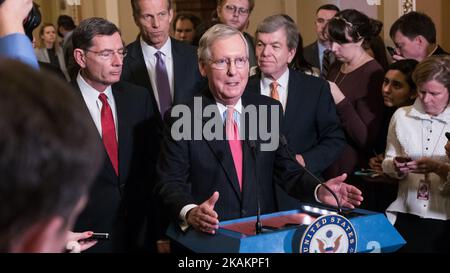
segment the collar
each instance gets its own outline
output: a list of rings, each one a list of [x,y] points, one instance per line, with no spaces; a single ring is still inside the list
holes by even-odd
[[[409,112],[409,116],[419,119],[424,120],[437,120],[446,124],[447,124],[450,119],[450,107],[446,107],[446,108],[442,113],[437,116],[431,116],[424,111],[423,106],[419,98],[417,98],[414,104],[411,108]]]
[[[235,120],[239,122],[239,118],[236,117],[236,115],[241,116],[243,110],[242,99],[241,97],[238,102],[234,105],[235,113]],[[228,107],[219,102],[215,102],[218,107],[220,114],[220,115],[222,118],[224,122],[226,117],[225,114],[226,111]]]
[[[276,80],[279,85],[282,89],[287,90],[288,86],[289,78],[289,69],[287,68],[285,72],[280,76],[280,78]],[[263,86],[265,90],[270,90],[270,86],[273,81],[273,80],[265,76],[263,72],[262,74],[262,80]]]
[[[156,49],[155,47],[148,45],[140,36],[140,41],[143,52],[146,57],[149,58],[152,56],[154,57],[157,52],[159,51],[163,53],[166,58],[172,58],[172,49],[171,38],[169,37],[166,42],[160,49]]]
[[[90,101],[94,101],[98,100],[98,98],[101,92],[100,92],[88,84],[83,77],[82,77],[80,72],[79,72],[76,80],[82,94],[86,99]],[[110,86],[109,85],[103,93],[107,96],[109,100],[113,99],[112,87]]]

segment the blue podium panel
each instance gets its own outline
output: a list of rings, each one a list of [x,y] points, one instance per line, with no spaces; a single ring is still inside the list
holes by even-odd
[[[172,239],[191,250],[198,253],[301,253],[300,245],[306,231],[319,227],[320,223],[315,222],[320,216],[329,215],[333,219],[339,216],[332,217],[333,213],[326,210],[309,206],[304,206],[305,209],[274,213],[260,216],[263,227],[263,233],[256,235],[255,230],[256,217],[245,218],[221,222],[220,227],[214,236],[198,232],[192,229],[182,232],[177,225],[171,225],[168,230],[167,235]],[[345,214],[352,226],[352,230],[355,234],[356,244],[356,252],[367,253],[394,252],[406,243],[400,235],[383,214],[360,210],[354,210]],[[323,241],[310,237],[314,241]],[[322,216],[319,220],[325,221]]]

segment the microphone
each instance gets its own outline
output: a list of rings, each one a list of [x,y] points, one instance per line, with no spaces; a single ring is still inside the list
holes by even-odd
[[[255,162],[255,176],[257,188],[256,196],[257,204],[257,210],[255,228],[256,234],[260,234],[263,232],[262,223],[260,219],[261,212],[261,208],[259,198],[259,181],[258,176],[257,163],[256,144],[254,140],[249,140],[248,143],[249,146],[252,151],[252,154],[254,158]]]
[[[310,171],[305,167],[300,164],[298,162],[295,156],[292,154],[290,149],[289,149],[287,140],[285,136],[281,134],[280,135],[280,143],[283,148],[288,155],[290,159],[298,163],[298,164],[302,169],[306,172],[323,187],[329,192],[330,192],[336,202],[339,215],[343,215],[341,206],[339,200],[333,190],[330,189],[322,180],[317,177]]]

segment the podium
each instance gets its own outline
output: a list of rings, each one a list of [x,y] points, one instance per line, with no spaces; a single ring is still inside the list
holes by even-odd
[[[326,250],[330,252],[340,244],[344,244],[341,236],[333,238],[333,231],[330,229],[322,231],[321,239],[313,234],[323,226],[332,222],[350,235],[348,242],[355,243],[351,252],[362,253],[381,253],[394,252],[406,243],[400,235],[383,214],[358,209],[350,211],[344,211],[344,215],[348,224],[340,220],[335,212],[319,207],[315,207],[304,204],[301,209],[263,215],[260,217],[263,227],[263,233],[256,235],[255,230],[256,217],[244,218],[221,222],[220,226],[215,235],[206,234],[190,229],[183,233],[177,225],[171,224],[168,229],[167,234],[171,239],[196,253],[300,253],[314,244],[316,245],[312,252],[322,252],[316,249]],[[331,239],[331,243],[324,242]]]

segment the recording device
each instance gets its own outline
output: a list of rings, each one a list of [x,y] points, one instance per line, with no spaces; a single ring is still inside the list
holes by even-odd
[[[29,38],[32,42],[33,38],[32,32],[40,25],[41,21],[41,14],[39,9],[39,5],[34,2],[33,3],[33,7],[26,18],[24,19],[23,24],[24,29],[25,33]],[[4,0],[0,0],[0,5],[3,4]]]
[[[322,180],[317,177],[310,171],[305,167],[301,166],[303,165],[297,164],[306,172],[323,187],[329,192],[330,192],[334,199],[335,199],[337,206],[338,213],[339,215],[343,215],[342,209],[339,200],[333,190],[330,189]],[[284,135],[280,135],[280,143],[283,148],[288,155],[290,159],[296,162],[298,162],[297,161],[294,155],[292,154],[290,149],[289,149],[287,140],[285,136]]]
[[[93,240],[101,241],[105,241],[110,239],[109,233],[92,233],[94,234],[90,237],[82,240],[85,241],[95,241]]]
[[[391,56],[392,58],[395,54],[396,56],[396,51],[393,47],[387,46],[386,48],[389,53]]]
[[[445,134],[446,138],[450,141],[450,132],[446,132]]]

